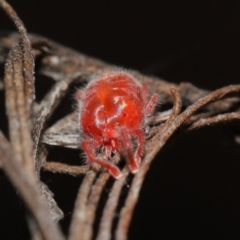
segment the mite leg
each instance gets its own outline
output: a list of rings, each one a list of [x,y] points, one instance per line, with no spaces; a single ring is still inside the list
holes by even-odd
[[[137,172],[139,168],[139,164],[136,158],[134,156],[133,158],[132,149],[131,135],[129,135],[123,128],[121,132],[122,142],[124,146],[124,150],[127,151],[122,153],[126,155],[127,155],[127,159],[128,161],[129,167],[132,173],[136,173]]]
[[[151,98],[146,107],[145,112],[146,115],[151,115],[153,113],[154,109],[156,106],[159,99],[159,96],[156,94],[154,94]]]
[[[148,83],[147,85],[146,83],[142,85],[143,96],[145,105],[147,105],[147,104],[149,101],[149,88]]]
[[[143,130],[138,129],[133,132],[133,135],[137,136],[138,140],[138,145],[135,153],[133,158],[132,153],[131,156],[129,159],[129,167],[132,173],[136,173],[139,169],[139,166],[141,162],[141,155],[143,150],[144,140],[144,135],[142,131]]]
[[[78,101],[82,101],[84,97],[84,92],[82,90],[78,90],[76,93],[76,97]]]
[[[138,129],[134,131],[134,135],[136,135],[138,139],[138,144],[134,157],[135,161],[139,164],[141,163],[141,157],[143,150],[144,140],[145,142],[144,138],[144,134],[142,130],[140,129]]]
[[[115,166],[109,162],[107,162],[98,158],[95,157],[94,149],[96,149],[97,144],[93,141],[83,141],[82,143],[82,147],[83,149],[86,153],[89,161],[92,162],[96,163],[103,167],[107,169],[112,176],[117,179],[121,177],[121,173],[119,169]]]

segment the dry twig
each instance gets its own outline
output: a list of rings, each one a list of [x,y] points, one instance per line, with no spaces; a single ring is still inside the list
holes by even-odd
[[[99,225],[99,229],[98,234],[96,239],[99,240],[103,239],[107,240],[111,239],[111,235],[112,225],[116,209],[118,202],[118,200],[120,197],[121,190],[129,174],[129,170],[128,167],[125,167],[122,172],[122,176],[117,182],[116,180],[114,184],[109,195],[109,197],[105,206],[101,220]]]
[[[72,219],[73,219],[70,228],[70,232],[69,239],[72,240],[78,239],[83,233],[84,231],[84,223],[86,219],[87,215],[87,211],[86,207],[88,198],[89,195],[91,190],[91,186],[97,174],[93,171],[89,171],[86,175],[81,185],[75,204],[75,207]]]
[[[93,232],[93,228],[92,228],[95,218],[97,206],[98,203],[101,195],[101,193],[106,183],[110,176],[109,173],[103,172],[99,177],[96,182],[92,187],[92,190],[88,200],[87,207],[86,205],[87,211],[86,216],[83,228],[84,230],[82,234],[82,239],[85,240],[92,239]],[[77,235],[76,238],[77,240]]]
[[[24,97],[24,85],[25,79],[23,79],[22,70],[23,72],[22,59],[22,54],[21,49],[19,45],[16,45],[10,52],[6,62],[5,73],[6,104],[6,106],[9,122],[10,134],[10,138],[12,145],[13,151],[14,151],[19,162],[23,163],[30,174],[34,172],[34,163],[32,159],[33,151],[31,137],[31,132],[27,110]]]
[[[225,122],[224,123],[235,120],[239,120],[240,118],[240,113],[238,112],[234,112],[232,113],[220,114],[216,116],[207,118],[203,118],[196,121],[188,127],[188,130],[191,130],[206,126],[210,126],[216,124],[221,123]]]
[[[23,61],[23,69],[22,69],[24,77],[24,82],[25,102],[28,114],[30,115],[31,113],[31,109],[34,98],[35,99],[34,78],[34,61],[31,50],[31,45],[28,37],[27,32],[23,23],[14,10],[5,0],[0,0],[0,4],[1,6],[15,24],[20,36],[20,40],[23,53],[23,57],[22,55]]]
[[[47,162],[46,165],[44,165],[42,169],[45,171],[48,171],[54,173],[68,174],[72,176],[77,176],[82,174],[86,174],[89,170],[89,166],[71,166],[66,164],[55,162]]]
[[[8,176],[11,181],[18,190],[26,203],[27,206],[31,211],[36,220],[41,232],[42,236],[46,239],[50,239],[54,240],[59,239],[59,240],[63,239],[63,237],[56,225],[52,220],[50,216],[48,208],[46,204],[41,197],[37,182],[37,179],[31,178],[26,173],[26,171],[21,162],[16,161],[15,157],[12,153],[11,148],[9,144],[1,132],[0,133],[0,157],[4,170]]]
[[[32,105],[35,95],[33,69],[34,64],[30,44],[24,25],[10,5],[6,2],[1,0],[0,5],[6,12],[14,22],[20,34],[20,43],[13,47],[10,52],[6,61],[5,68],[5,76],[6,106],[9,123],[11,146],[13,150],[13,156],[8,155],[4,152],[7,148],[11,151],[6,140],[2,137],[2,145],[5,145],[5,149],[3,147],[2,152],[3,157],[7,156],[12,158],[12,165],[16,159],[19,169],[9,168],[2,158],[3,168],[10,177],[15,185],[20,188],[19,190],[35,217],[36,223],[39,227],[43,236],[48,239],[53,239],[57,237],[62,238],[61,234],[51,219],[48,211],[55,203],[50,192],[47,188],[40,188],[39,180],[35,174],[35,170],[33,154],[33,144],[31,136],[32,112]],[[49,209],[40,194],[40,190],[47,201]],[[12,178],[12,170],[17,177]],[[31,187],[30,195],[25,193],[30,189]],[[34,200],[30,198],[31,193],[34,197]],[[31,235],[36,236],[35,231]],[[60,209],[57,215],[61,214]],[[18,169],[19,173],[15,173]],[[29,201],[33,201],[30,205]],[[44,229],[48,226],[48,230]],[[43,212],[46,216],[42,215]]]

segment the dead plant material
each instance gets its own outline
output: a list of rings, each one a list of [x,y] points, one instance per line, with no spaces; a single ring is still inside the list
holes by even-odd
[[[85,175],[80,187],[73,212],[68,239],[82,239],[87,240],[92,239],[96,224],[96,213],[101,195],[110,177],[108,173],[102,171],[98,172],[85,165],[71,165],[67,162],[60,162],[56,158],[54,162],[46,161],[49,154],[49,146],[53,147],[79,149],[80,132],[77,126],[77,116],[75,112],[66,115],[50,126],[48,123],[57,107],[61,105],[63,99],[75,84],[90,82],[93,74],[108,70],[119,69],[112,65],[77,52],[43,37],[35,35],[28,35],[23,24],[11,6],[5,0],[0,0],[0,5],[13,21],[19,33],[0,34],[0,50],[1,54],[0,63],[5,63],[4,87],[0,89],[5,91],[6,110],[9,124],[9,142],[0,131],[0,149],[1,167],[20,195],[30,212],[29,225],[33,236],[40,236],[44,239],[64,239],[62,234],[56,222],[63,217],[63,213],[58,207],[53,195],[46,185],[40,181],[40,170],[73,176]],[[172,104],[173,108],[161,113],[157,113],[151,125],[146,131],[146,142],[145,151],[139,172],[135,174],[123,206],[120,211],[120,215],[115,233],[115,239],[122,240],[127,239],[128,230],[145,176],[156,155],[169,140],[177,134],[203,127],[221,123],[229,124],[233,121],[239,121],[240,115],[240,85],[230,85],[212,92],[198,88],[190,83],[174,84],[158,78],[146,76],[134,70],[129,70],[130,73],[161,95],[161,102],[165,104]],[[129,170],[126,165],[122,170],[123,176],[119,180],[115,180],[105,204],[101,218],[98,224],[97,240],[105,240],[112,239],[112,229],[114,218],[120,199],[122,189],[129,174]],[[54,80],[54,84],[39,103],[35,102],[34,73],[34,61],[36,57],[40,57],[37,72]]]
[[[53,172],[54,173],[66,174],[76,177],[74,176],[78,176],[82,174],[86,174],[89,170],[89,167],[87,166],[73,166],[66,164],[55,162],[50,162],[48,161],[43,167],[42,169],[45,171]]]

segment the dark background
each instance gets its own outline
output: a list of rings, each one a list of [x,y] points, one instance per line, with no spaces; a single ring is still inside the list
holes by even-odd
[[[20,1],[12,0],[11,3],[25,24],[29,32],[40,34],[89,55],[123,67],[136,69],[147,74],[156,75],[169,81],[179,83],[185,81],[192,83],[199,87],[211,90],[227,85],[239,83],[240,43],[240,1],[234,1],[106,1],[34,1],[30,0]],[[146,178],[130,229],[129,239],[240,239],[240,232],[239,228],[240,220],[240,197],[239,193],[240,185],[240,148],[234,141],[235,127],[224,125],[200,130],[177,138],[169,143],[154,162]],[[0,218],[1,222],[0,239],[27,239],[28,235],[23,214],[24,210],[20,201],[16,200],[16,193],[2,172],[0,174],[0,187],[1,191]],[[43,178],[55,194],[60,206],[66,214],[66,219],[61,223],[65,232],[70,219],[74,200],[82,177],[76,178],[51,174],[43,174]],[[0,16],[0,30],[15,30],[14,26],[2,10]]]

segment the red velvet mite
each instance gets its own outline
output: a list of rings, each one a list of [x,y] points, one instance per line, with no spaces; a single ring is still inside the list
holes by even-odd
[[[138,171],[145,142],[144,133],[144,129],[147,125],[146,118],[151,115],[158,101],[158,95],[154,94],[150,99],[147,85],[141,85],[134,77],[127,73],[119,71],[106,73],[90,82],[84,90],[79,90],[76,95],[79,103],[79,120],[81,135],[82,133],[81,146],[87,156],[87,162],[90,164],[94,163],[108,170],[115,179],[121,177],[121,172],[117,166],[111,162],[112,155],[117,152],[127,159],[131,172],[135,173]],[[105,151],[106,160],[101,159],[96,155],[100,150]]]

